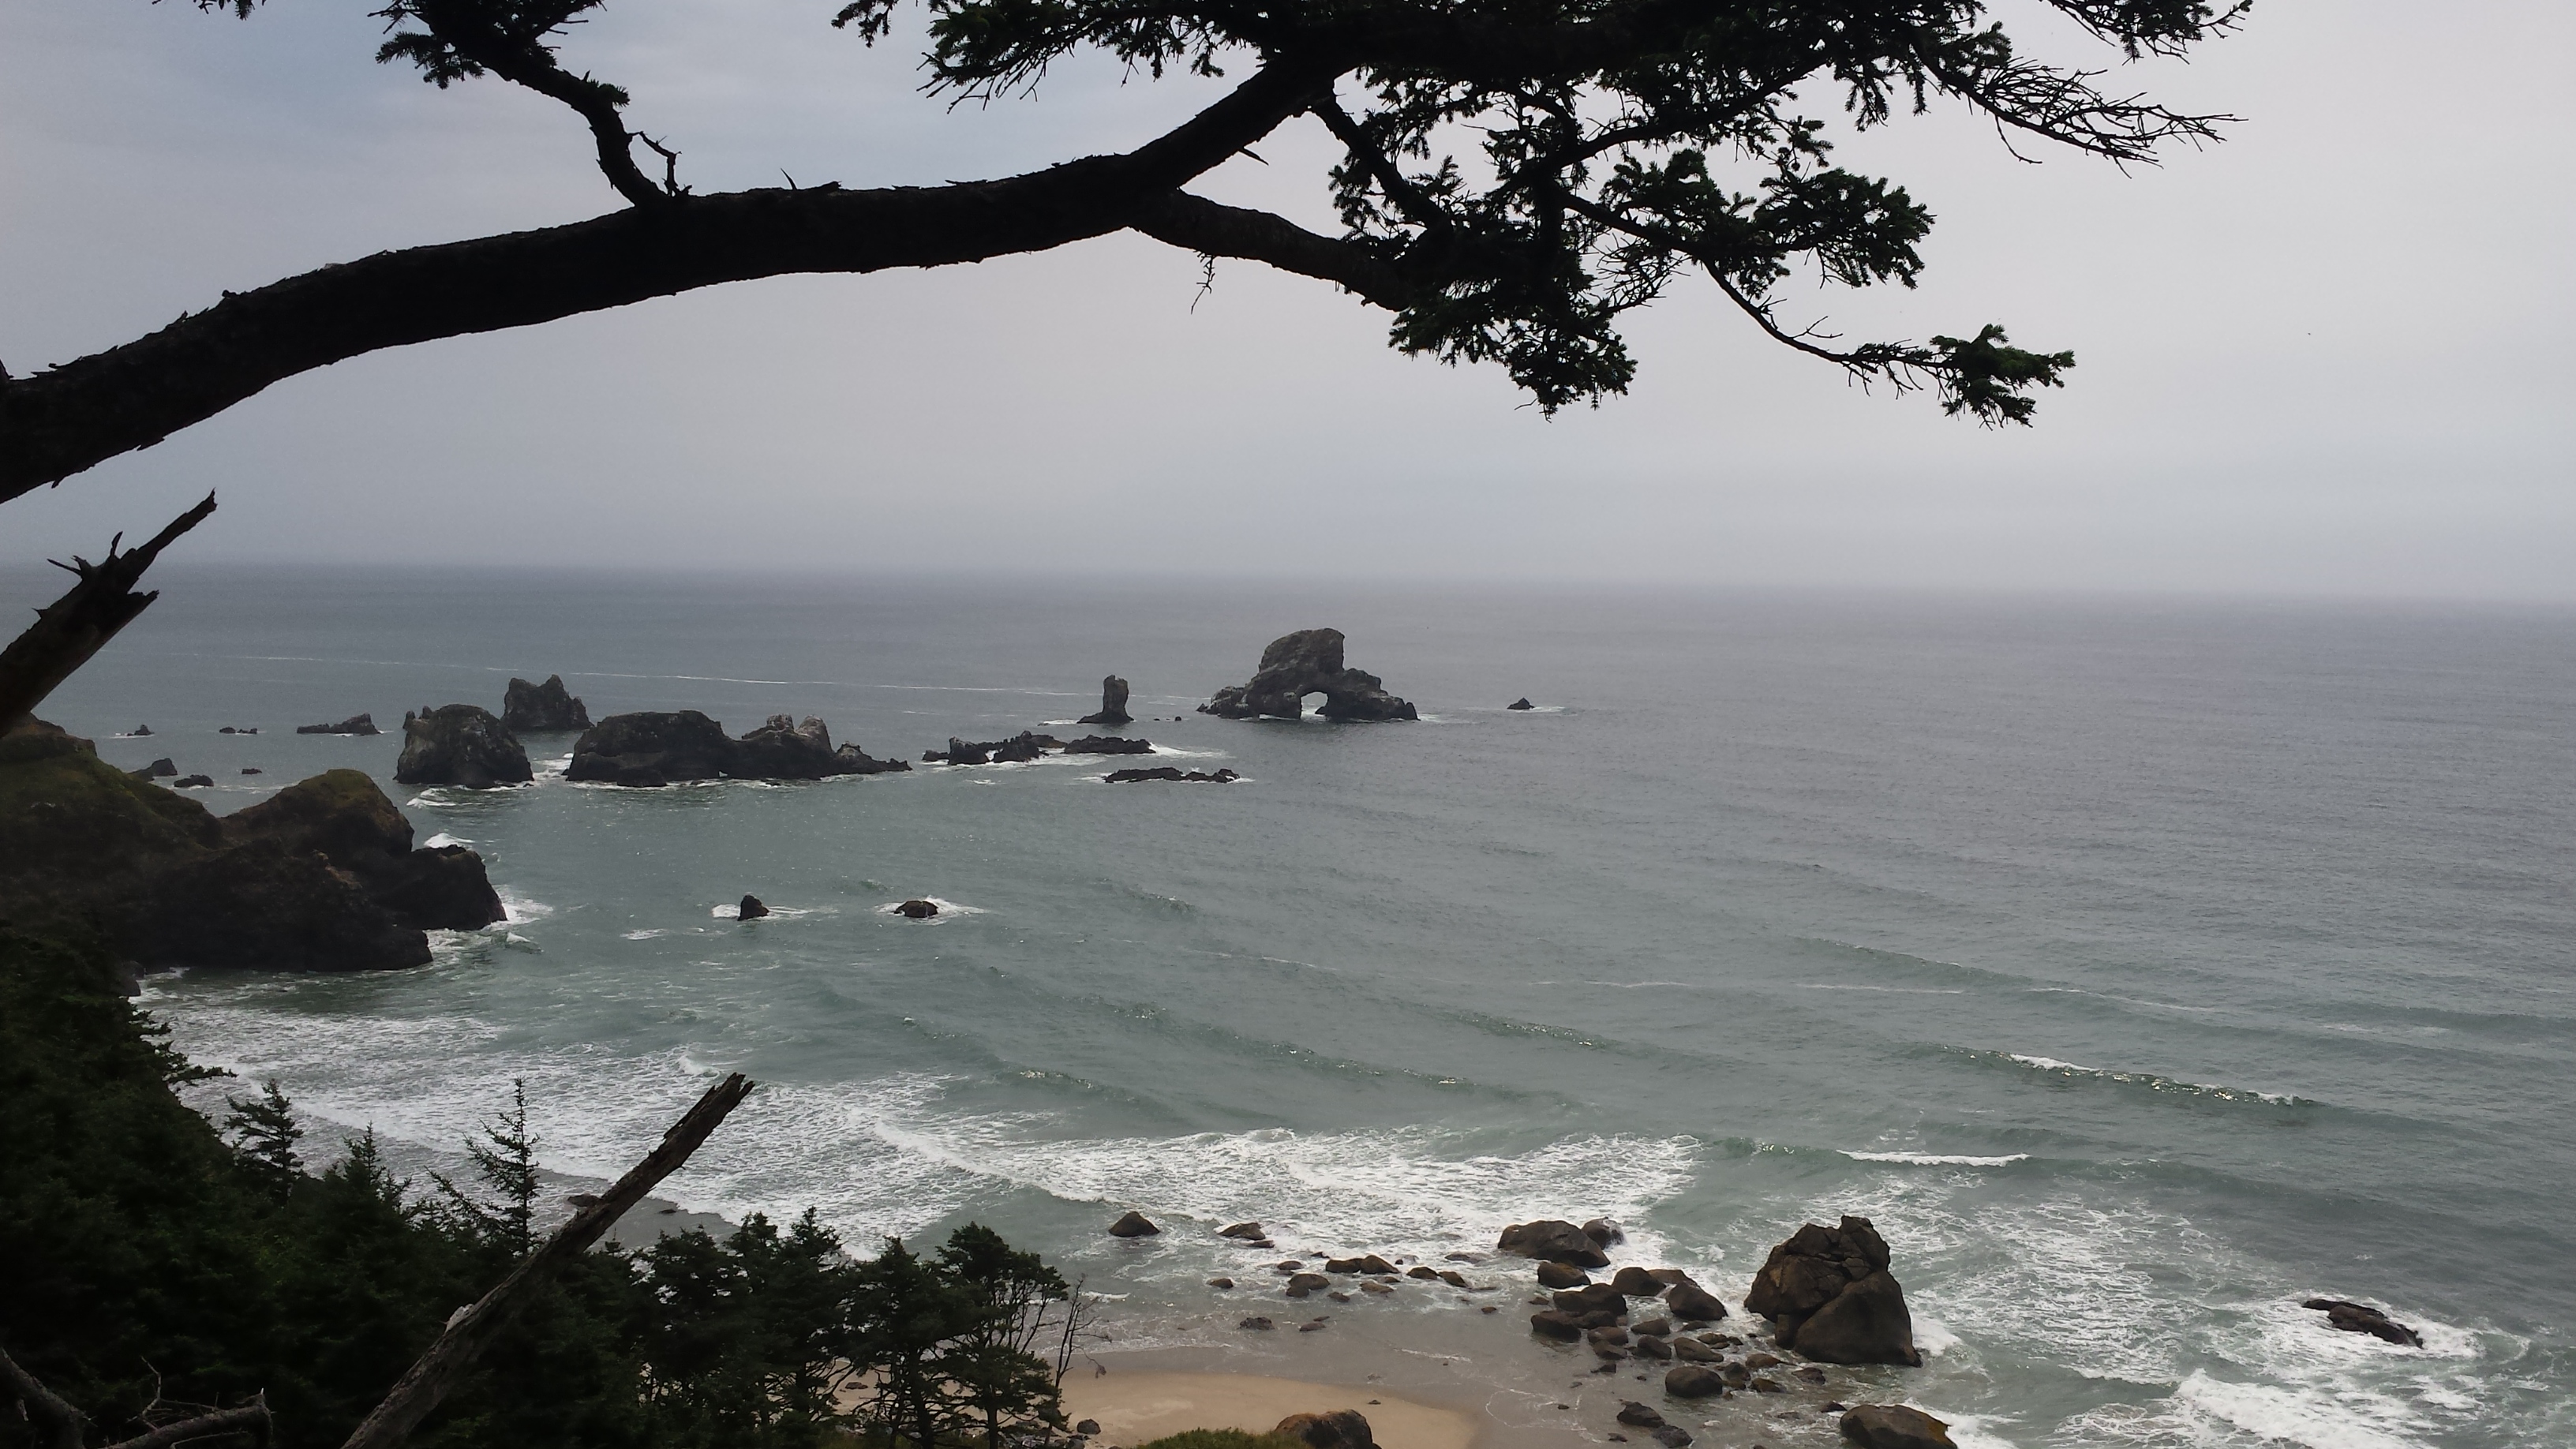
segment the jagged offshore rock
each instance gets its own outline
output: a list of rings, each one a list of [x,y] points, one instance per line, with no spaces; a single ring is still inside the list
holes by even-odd
[[[1276,639],[1264,650],[1258,671],[1247,683],[1222,689],[1198,710],[1227,718],[1271,717],[1293,719],[1303,717],[1302,697],[1319,691],[1327,697],[1319,713],[1329,719],[1349,721],[1417,720],[1416,706],[1386,692],[1379,677],[1344,665],[1344,634],[1332,628],[1297,631]]]
[[[582,699],[570,695],[558,673],[537,684],[513,676],[506,689],[502,721],[513,733],[557,733],[590,729],[592,722]]]
[[[455,704],[405,713],[404,746],[396,767],[395,780],[408,784],[457,786],[477,789],[528,782],[534,777],[525,752],[511,731],[488,711],[471,704]]]
[[[300,726],[294,731],[299,734],[336,734],[374,736],[383,732],[372,723],[371,713],[360,713],[338,722]]]
[[[683,781],[728,778],[765,779],[815,779],[848,774],[873,774],[910,769],[903,761],[873,759],[853,744],[832,745],[825,722],[810,716],[800,723],[779,715],[737,740],[725,734],[720,723],[693,709],[673,712],[640,712],[606,717],[579,738],[565,776],[572,781],[648,787]]]
[[[1890,1271],[1891,1253],[1868,1219],[1845,1215],[1837,1228],[1809,1222],[1771,1252],[1744,1300],[1747,1311],[1773,1319],[1778,1343],[1809,1358],[1827,1363],[1921,1365],[1921,1357],[1912,1339],[1910,1314],[1900,1287]]]

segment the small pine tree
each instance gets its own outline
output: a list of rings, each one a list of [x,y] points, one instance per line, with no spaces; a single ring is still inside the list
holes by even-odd
[[[524,1256],[534,1249],[535,1208],[541,1187],[535,1156],[539,1141],[528,1130],[524,1079],[514,1079],[512,1105],[485,1127],[482,1141],[468,1139],[465,1145],[479,1175],[500,1200],[497,1205],[485,1203],[461,1189],[445,1175],[431,1174],[448,1205],[452,1217],[472,1235],[503,1248],[513,1256]]]
[[[301,1177],[303,1164],[294,1146],[305,1133],[295,1122],[291,1105],[275,1079],[268,1080],[261,1095],[254,1098],[228,1097],[224,1130],[233,1142],[239,1160],[274,1193],[282,1195]]]

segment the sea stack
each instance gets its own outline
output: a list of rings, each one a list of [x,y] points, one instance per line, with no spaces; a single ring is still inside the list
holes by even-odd
[[[1891,1252],[1867,1218],[1845,1215],[1836,1228],[1808,1222],[1771,1252],[1744,1299],[1747,1311],[1772,1319],[1778,1344],[1819,1363],[1921,1365],[1921,1357],[1912,1339],[1910,1314],[1897,1280],[1891,1275]]]
[[[1257,673],[1247,683],[1222,689],[1198,710],[1227,718],[1302,718],[1304,695],[1320,692],[1326,696],[1320,715],[1338,721],[1417,720],[1416,706],[1385,691],[1381,678],[1344,665],[1344,635],[1334,628],[1301,630],[1276,639],[1264,650]]]
[[[396,768],[395,780],[404,784],[447,785],[478,789],[532,781],[532,771],[524,750],[510,730],[487,710],[471,704],[453,704],[406,714],[404,725],[405,743]]]
[[[559,733],[587,730],[592,723],[582,700],[569,694],[558,673],[537,684],[513,676],[506,689],[502,722],[512,733]]]
[[[1133,721],[1126,708],[1130,690],[1127,680],[1111,674],[1103,679],[1101,709],[1096,713],[1082,717],[1077,723],[1103,725],[1122,725]]]

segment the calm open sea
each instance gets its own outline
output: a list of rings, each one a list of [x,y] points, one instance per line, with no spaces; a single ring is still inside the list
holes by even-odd
[[[668,1191],[707,1211],[818,1209],[856,1245],[981,1218],[1068,1266],[1167,1341],[1236,1316],[1200,1279],[1245,1266],[1209,1230],[1258,1217],[1290,1248],[1441,1255],[1531,1216],[1621,1218],[1636,1260],[1683,1264],[1728,1298],[1801,1217],[1864,1212],[1893,1243],[1930,1364],[1883,1380],[1991,1445],[2444,1446],[2576,1444],[2576,613],[2170,602],[1070,584],[207,572],[169,568],[161,603],[45,711],[128,767],[162,754],[219,778],[217,810],[329,765],[372,771],[421,827],[481,850],[514,914],[507,926],[442,939],[429,969],[352,977],[191,976],[159,983],[150,1001],[196,1058],[271,1077],[318,1119],[442,1153],[526,1077],[552,1168],[614,1173],[718,1070],[744,1069],[766,1086]],[[506,678],[560,672],[593,713],[698,707],[739,733],[770,713],[817,714],[879,756],[1074,719],[1112,670],[1134,681],[1138,732],[1241,784],[1103,786],[1096,759],[768,787],[576,788],[547,773],[572,740],[531,740],[539,783],[485,794],[393,785],[398,740],[296,737],[294,724],[463,700],[497,709]],[[1418,725],[1240,724],[1190,712],[1283,631],[1322,624],[1426,715]],[[2425,1334],[2422,1352],[2328,1331],[2305,1295],[2381,1302]],[[1142,1247],[1100,1236],[1130,1206],[1170,1230]],[[1773,1446],[1831,1442],[1820,1420],[1763,1429]],[[957,908],[923,925],[882,909],[925,894]],[[747,890],[778,912],[751,926],[727,918]],[[12,574],[9,597],[38,602],[53,584]],[[1344,1313],[1455,1314],[1400,1301]]]

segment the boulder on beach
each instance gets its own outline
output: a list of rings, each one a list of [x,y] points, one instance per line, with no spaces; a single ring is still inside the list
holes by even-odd
[[[1663,1300],[1674,1316],[1686,1321],[1713,1322],[1727,1317],[1727,1309],[1721,1301],[1694,1283],[1685,1282],[1672,1285],[1663,1295]]]
[[[1634,1297],[1655,1297],[1664,1292],[1667,1285],[1654,1278],[1648,1270],[1640,1266],[1628,1266],[1618,1270],[1611,1280],[1612,1286],[1624,1295]]]
[[[1635,1401],[1623,1401],[1621,1407],[1615,1416],[1617,1422],[1635,1427],[1652,1428],[1662,1426],[1666,1421],[1660,1412],[1648,1405]]]
[[[2302,1301],[2302,1308],[2327,1312],[2330,1325],[2339,1330],[2369,1334],[2384,1341],[2401,1346],[2421,1348],[2423,1344],[2420,1335],[2410,1327],[2392,1319],[2382,1310],[2348,1300],[2313,1298]]]
[[[1375,1449],[1372,1430],[1368,1420],[1356,1410],[1342,1410],[1328,1413],[1300,1413],[1283,1418],[1271,1432],[1276,1435],[1301,1441],[1311,1449]]]
[[[1593,1284],[1580,1288],[1558,1291],[1551,1295],[1551,1305],[1560,1311],[1578,1315],[1607,1313],[1624,1319],[1627,1306],[1624,1296],[1607,1284]]]
[[[1162,1230],[1138,1211],[1130,1210],[1110,1225],[1107,1231],[1110,1235],[1125,1238],[1132,1238],[1158,1235]]]
[[[1561,1220],[1540,1220],[1507,1227],[1499,1237],[1497,1250],[1531,1258],[1545,1259],[1587,1268],[1607,1267],[1609,1261],[1599,1244],[1575,1224]]]
[[[1535,1275],[1540,1286],[1549,1289],[1567,1289],[1583,1287],[1592,1281],[1583,1269],[1567,1264],[1543,1260],[1538,1263]]]
[[[1672,1397],[1685,1399],[1723,1396],[1727,1387],[1725,1380],[1710,1367],[1694,1363],[1678,1363],[1666,1373],[1664,1381],[1665,1392]]]
[[[1133,721],[1126,708],[1130,692],[1128,682],[1117,676],[1105,676],[1102,685],[1102,704],[1099,712],[1081,717],[1076,723],[1099,725],[1122,725]]]
[[[1278,638],[1265,649],[1258,669],[1249,682],[1219,690],[1199,711],[1227,718],[1302,718],[1304,696],[1320,692],[1326,696],[1320,715],[1342,721],[1417,720],[1416,706],[1386,692],[1379,677],[1344,665],[1344,634],[1332,628],[1301,630]]]
[[[513,676],[506,687],[502,721],[514,733],[562,733],[589,729],[592,722],[582,699],[570,695],[558,673],[537,684]]]
[[[368,712],[355,715],[336,723],[316,724],[296,727],[297,734],[331,734],[365,736],[373,736],[381,733]]]
[[[1581,1224],[1582,1231],[1599,1245],[1605,1247],[1625,1241],[1624,1231],[1617,1222],[1603,1218],[1596,1218]]]
[[[1867,1449],[1956,1449],[1945,1422],[1917,1409],[1901,1405],[1858,1405],[1845,1412],[1838,1424],[1842,1438]]]
[[[1266,1331],[1274,1329],[1275,1324],[1268,1316],[1255,1316],[1243,1318],[1238,1324],[1238,1329],[1257,1331]]]
[[[1816,1361],[1845,1364],[1875,1363],[1920,1366],[1921,1357],[1912,1340],[1910,1313],[1890,1268],[1890,1252],[1867,1218],[1845,1215],[1837,1228],[1809,1223],[1772,1250],[1746,1297],[1747,1310],[1772,1319],[1778,1343]]]
[[[98,761],[93,744],[37,720],[0,736],[0,795],[17,804],[0,814],[0,915],[25,928],[92,930],[115,955],[148,970],[195,966],[324,971],[400,968],[429,962],[426,929],[477,929],[504,916],[478,857],[464,847],[414,850],[412,826],[368,776],[356,770],[330,770],[220,819],[191,798],[150,786]]]
[[[737,911],[737,919],[743,921],[755,920],[772,914],[769,909],[756,895],[747,894],[741,898]]]
[[[534,777],[525,752],[513,734],[490,712],[472,704],[452,704],[405,714],[403,747],[394,776],[404,784],[453,786],[476,789],[528,782]]]
[[[911,920],[927,920],[940,914],[940,907],[931,900],[915,898],[904,901],[895,908],[897,914]]]

